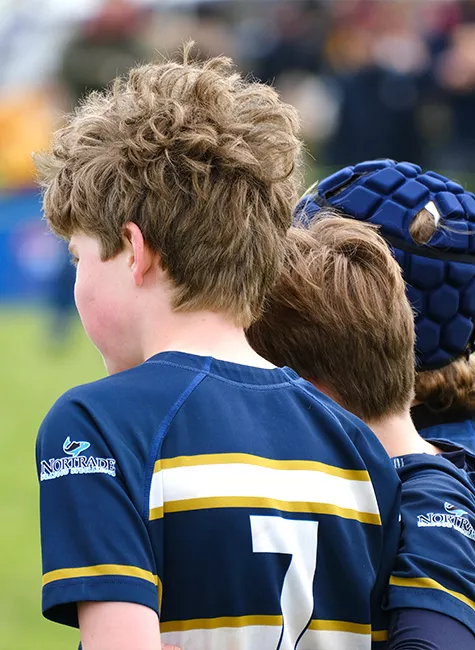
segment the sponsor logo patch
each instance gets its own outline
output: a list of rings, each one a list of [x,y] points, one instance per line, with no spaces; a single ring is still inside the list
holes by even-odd
[[[116,477],[116,461],[112,458],[104,458],[93,456],[86,456],[80,455],[85,451],[90,448],[90,443],[86,441],[71,441],[69,435],[63,443],[63,451],[67,456],[41,461],[40,476],[40,481],[50,480],[73,474],[105,474]]]
[[[457,531],[466,537],[475,540],[475,531],[470,522],[467,516],[467,511],[458,508],[445,501],[444,507],[447,512],[441,513],[428,513],[424,515],[418,515],[417,527],[438,527],[451,528]]]

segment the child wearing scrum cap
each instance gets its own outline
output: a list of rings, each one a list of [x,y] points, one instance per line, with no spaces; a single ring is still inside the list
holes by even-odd
[[[377,160],[346,167],[322,180],[301,199],[296,212],[297,221],[309,222],[324,205],[330,205],[346,216],[378,226],[380,233],[390,245],[403,272],[408,297],[415,313],[416,359],[415,401],[412,410],[413,421],[423,438],[439,445],[456,445],[475,455],[475,361],[471,355],[475,340],[475,196],[457,183],[435,172],[422,170],[419,166],[405,162],[400,163],[390,160]]]
[[[410,408],[414,398],[414,319],[399,266],[385,242],[371,225],[336,215],[332,208],[323,207],[307,226],[291,228],[288,234],[285,260],[279,280],[268,296],[264,314],[246,333],[257,352],[277,365],[288,365],[345,408],[362,418],[372,429],[393,459],[402,483],[401,534],[399,549],[387,590],[384,609],[391,614],[386,649],[418,648],[425,650],[467,649],[475,647],[475,490],[468,471],[471,462],[460,449],[448,451],[423,439],[411,421]],[[347,563],[358,561],[352,554],[349,546]]]

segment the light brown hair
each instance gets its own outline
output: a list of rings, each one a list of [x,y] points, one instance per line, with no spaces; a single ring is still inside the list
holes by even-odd
[[[415,243],[420,245],[425,244],[431,239],[437,228],[434,215],[425,208],[424,208],[418,212],[411,223],[409,229],[410,234]]]
[[[473,356],[468,359],[461,357],[440,369],[420,372],[416,373],[415,390],[416,400],[425,404],[434,411],[445,411],[449,409],[475,409],[475,360]]]
[[[414,327],[412,310],[407,299],[399,266],[384,241],[371,225],[336,216],[325,208],[307,230],[293,227],[289,232],[284,269],[275,288],[268,297],[264,314],[248,331],[249,342],[258,352],[277,365],[288,365],[304,377],[324,386],[346,408],[367,421],[374,421],[386,415],[400,413],[409,407],[413,396],[414,374]]]
[[[99,238],[103,260],[113,257],[123,248],[123,225],[132,220],[139,226],[149,247],[157,252],[176,289],[173,306],[176,310],[188,311],[205,309],[227,313],[237,324],[247,326],[259,315],[265,295],[274,282],[279,271],[285,235],[298,194],[298,175],[301,147],[296,109],[281,102],[274,88],[240,78],[229,59],[221,56],[201,63],[190,61],[189,44],[177,60],[145,65],[131,70],[128,76],[103,93],[91,93],[65,126],[54,135],[51,153],[36,158],[44,190],[44,212],[53,232],[67,239],[78,231]]]
[[[472,356],[468,361],[464,356],[437,370],[424,371],[416,373],[415,388],[415,394],[416,400],[425,404],[434,411],[445,411],[451,409],[475,409],[475,361]],[[410,226],[410,233],[414,241],[419,244],[427,243],[433,235],[437,228],[433,215],[428,210],[423,209],[416,216]]]

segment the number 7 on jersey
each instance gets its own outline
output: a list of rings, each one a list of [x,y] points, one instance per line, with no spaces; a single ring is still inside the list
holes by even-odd
[[[312,618],[314,605],[313,583],[316,570],[318,537],[318,522],[291,519],[275,516],[250,516],[253,553],[275,553],[292,555],[289,567],[284,578],[280,601],[283,621],[282,633],[276,650],[295,650],[300,639]]]

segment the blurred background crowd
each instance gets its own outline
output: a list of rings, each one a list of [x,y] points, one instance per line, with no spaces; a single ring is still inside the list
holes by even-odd
[[[331,167],[375,157],[406,159],[456,175],[470,183],[475,136],[475,2],[471,0],[200,0],[0,0],[0,188],[3,192],[0,217],[17,229],[21,218],[38,205],[36,196],[12,196],[15,190],[34,187],[34,174],[30,151],[47,147],[51,131],[88,91],[100,89],[137,62],[177,49],[184,40],[193,38],[202,57],[223,53],[233,56],[240,70],[276,87],[300,112],[310,157],[309,174],[315,176]],[[26,221],[19,236],[5,248],[0,240],[0,257],[14,266],[21,257],[21,274],[13,278],[0,269],[0,298],[28,291],[33,292],[65,262],[61,249],[39,238],[38,225]],[[57,287],[56,304],[66,300],[72,272]],[[59,318],[57,333],[62,331],[63,318]]]
[[[308,181],[312,182],[335,167],[369,158],[386,157],[413,161],[459,179],[469,190],[475,188],[475,0],[0,0],[0,337],[3,361],[0,376],[1,412],[5,426],[1,446],[0,488],[3,525],[0,529],[0,650],[44,647],[53,650],[66,647],[72,637],[59,634],[42,621],[39,613],[40,579],[33,449],[37,425],[54,399],[69,386],[102,374],[101,364],[77,327],[72,297],[74,274],[65,247],[48,234],[43,221],[31,152],[47,148],[52,131],[89,90],[99,90],[136,63],[176,51],[183,42],[192,38],[201,57],[225,53],[233,58],[241,71],[277,87],[285,99],[299,108],[308,152]]]
[[[193,38],[202,57],[224,53],[232,56],[242,71],[275,86],[300,112],[309,153],[309,175],[312,179],[330,168],[364,159],[382,157],[411,160],[453,174],[469,185],[475,136],[475,6],[474,0],[29,0],[0,0],[0,259],[0,298],[36,293],[65,261],[63,251],[40,236],[41,226],[27,215],[38,208],[37,196],[24,190],[35,186],[31,151],[47,147],[51,131],[88,91],[101,88],[138,61],[176,50],[183,41]],[[51,298],[57,305],[66,300],[72,272]],[[57,333],[59,337],[64,319],[59,316]],[[17,274],[6,273],[5,268],[18,270]]]
[[[425,164],[466,172],[475,136],[475,122],[471,119],[475,98],[475,3],[471,0],[200,0],[0,0],[0,183],[5,186],[30,184],[32,179],[31,148],[47,146],[50,129],[56,124],[62,111],[69,110],[89,90],[101,88],[137,61],[144,61],[157,52],[172,52],[187,38],[195,40],[202,56],[225,53],[233,57],[241,70],[278,87],[284,96],[300,108],[308,146],[320,165],[338,165],[364,157],[385,156],[416,159]]]

